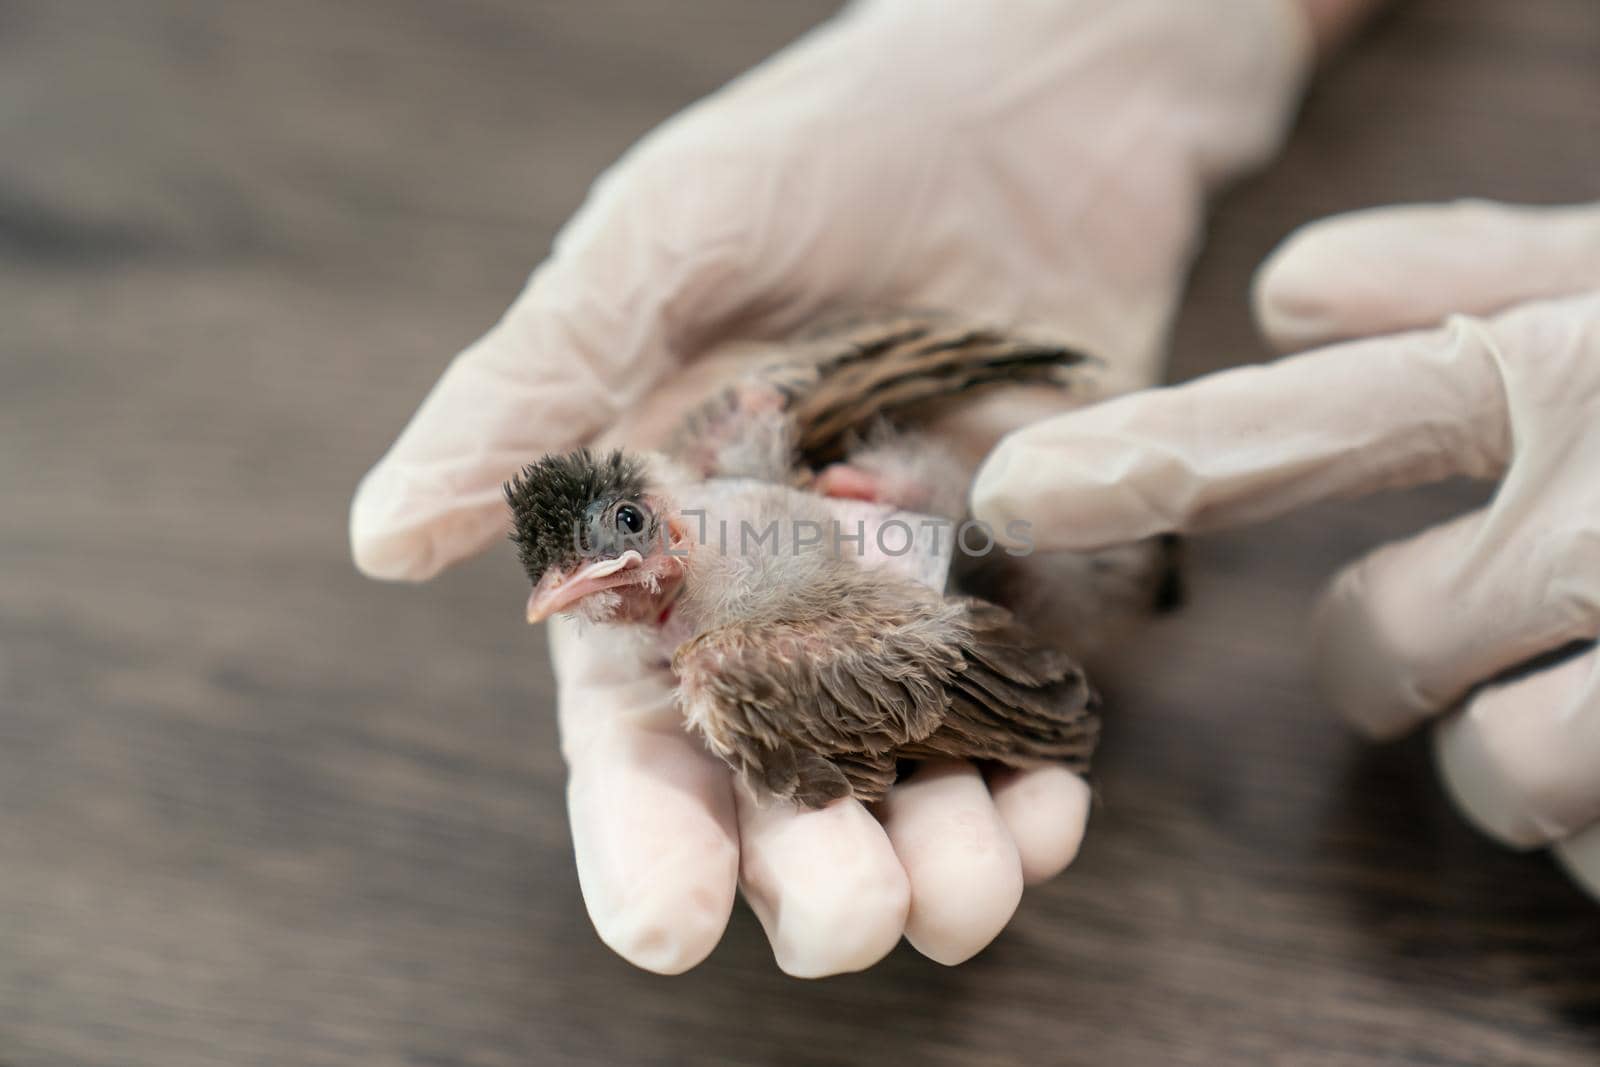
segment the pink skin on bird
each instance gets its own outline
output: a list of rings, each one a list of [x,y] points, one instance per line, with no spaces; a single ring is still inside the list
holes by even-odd
[[[647,555],[631,548],[618,557],[587,562],[568,572],[552,566],[541,578],[532,591],[527,606],[527,621],[534,624],[560,612],[572,612],[592,622],[664,622],[680,589],[689,536],[675,519],[664,521],[668,542],[649,545]],[[651,502],[656,514],[665,513],[657,501]]]

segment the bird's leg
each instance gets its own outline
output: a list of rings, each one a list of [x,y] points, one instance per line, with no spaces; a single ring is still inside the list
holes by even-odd
[[[824,496],[836,498],[878,502],[883,501],[885,489],[879,477],[865,470],[843,463],[831,465],[819,472],[813,484],[815,491]]]
[[[948,448],[928,436],[879,434],[869,443],[852,450],[846,462],[829,465],[818,473],[811,488],[825,496],[887,504],[901,509],[955,519],[965,514],[965,495],[973,472]]]

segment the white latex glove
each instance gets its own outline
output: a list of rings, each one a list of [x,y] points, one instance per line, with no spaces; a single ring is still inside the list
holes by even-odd
[[[1313,619],[1319,674],[1330,699],[1353,723],[1375,738],[1399,735],[1439,714],[1435,750],[1444,781],[1462,811],[1487,833],[1517,848],[1554,844],[1575,877],[1600,896],[1600,655],[1592,645],[1566,661],[1509,678],[1496,676],[1544,653],[1600,636],[1600,207],[1526,208],[1466,202],[1363,212],[1308,226],[1273,255],[1257,277],[1257,315],[1266,333],[1284,349],[1378,334],[1265,366],[1231,370],[1176,388],[1130,396],[1023,430],[1002,443],[980,473],[974,492],[976,514],[1001,528],[1013,516],[1029,517],[1037,544],[1085,548],[1176,530],[1201,530],[1266,519],[1307,503],[1463,475],[1500,481],[1488,507],[1368,555],[1336,577]]]
[[[753,334],[790,328],[831,305],[936,307],[1052,333],[1102,358],[1107,392],[1149,384],[1158,373],[1162,341],[1210,187],[1267,157],[1279,141],[1310,56],[1306,27],[1294,0],[1073,0],[1011,5],[884,0],[860,4],[654,132],[605,174],[503,320],[454,361],[391,450],[360,485],[351,514],[355,562],[373,577],[421,580],[504,536],[501,482],[524,463],[609,429],[727,330]],[[802,976],[868,967],[904,936],[931,958],[954,964],[984,947],[1011,917],[1025,881],[1052,876],[1074,856],[1087,814],[1088,789],[1059,767],[985,780],[970,764],[926,767],[891,795],[879,820],[853,801],[811,813],[736,802],[728,771],[686,733],[671,703],[670,678],[603,637],[597,642],[552,626],[574,845],[585,898],[600,936],[623,956],[654,971],[679,972],[699,962],[717,943],[739,883],[768,932],[781,968]]]

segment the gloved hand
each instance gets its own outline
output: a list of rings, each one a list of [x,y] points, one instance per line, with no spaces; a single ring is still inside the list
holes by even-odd
[[[375,577],[421,580],[504,536],[502,481],[525,462],[627,424],[640,401],[724,334],[780,332],[833,305],[938,307],[1054,335],[1101,357],[1106,392],[1150,384],[1208,189],[1268,156],[1280,139],[1310,54],[1303,14],[1293,0],[1070,0],[1025,6],[878,0],[860,4],[652,133],[603,176],[503,320],[454,361],[399,439],[357,490],[350,532],[356,564]],[[1050,876],[1073,858],[1087,812],[1084,783],[1056,767],[984,780],[971,765],[927,766],[892,794],[880,822],[854,802],[806,813],[737,801],[726,769],[684,732],[661,669],[617,648],[552,626],[574,843],[585,900],[602,939],[634,963],[663,973],[688,969],[712,950],[728,917],[737,879],[767,930],[781,967],[802,976],[868,967],[904,935],[928,956],[952,964],[980,950],[1008,921],[1026,881]]]
[[[1378,739],[1403,733],[1438,715],[1434,749],[1445,784],[1463,812],[1485,832],[1514,847],[1554,845],[1574,875],[1600,896],[1600,657],[1592,643],[1600,633],[1600,205],[1552,209],[1466,203],[1365,211],[1308,226],[1271,257],[1257,278],[1257,316],[1268,337],[1285,349],[1368,336],[1267,366],[1234,369],[1173,389],[1134,395],[1025,429],[1002,443],[981,471],[973,493],[976,513],[1001,529],[1010,517],[1029,517],[1038,546],[1085,548],[1176,530],[1203,530],[1266,519],[1307,503],[1463,475],[1500,481],[1490,505],[1404,542],[1384,547],[1346,569],[1332,582],[1313,619],[1320,678],[1332,702],[1358,727]],[[1510,678],[1500,673],[1576,641],[1591,643],[1572,658]]]

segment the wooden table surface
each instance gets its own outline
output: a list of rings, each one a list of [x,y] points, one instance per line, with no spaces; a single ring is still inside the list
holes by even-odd
[[[823,1063],[1015,1064],[1580,1064],[1600,1062],[1600,914],[1544,856],[1505,853],[1461,825],[1441,797],[1422,740],[1374,750],[1349,737],[1309,689],[1301,627],[1319,579],[1361,551],[1482,499],[1482,489],[1459,485],[1325,510],[1193,544],[1190,607],[1152,627],[1105,679],[1112,701],[1092,832],[1072,872],[1027,895],[1010,930],[970,964],[947,970],[903,947],[869,973],[807,984],[779,974],[754,917],[739,909],[719,950],[694,973],[670,980],[633,970],[592,935],[573,873],[543,642],[519,623],[522,584],[507,548],[420,589],[364,582],[346,558],[347,497],[452,354],[502,310],[594,174],[636,136],[823,16],[828,3],[463,0],[457,3],[4,0],[0,29],[0,1064],[23,1065]],[[1403,4],[1325,76],[1282,162],[1224,199],[1176,336],[1177,376],[1264,357],[1245,310],[1251,268],[1293,226],[1320,214],[1384,202],[1476,195],[1552,203],[1600,196],[1600,7],[1591,0],[1417,0]]]

